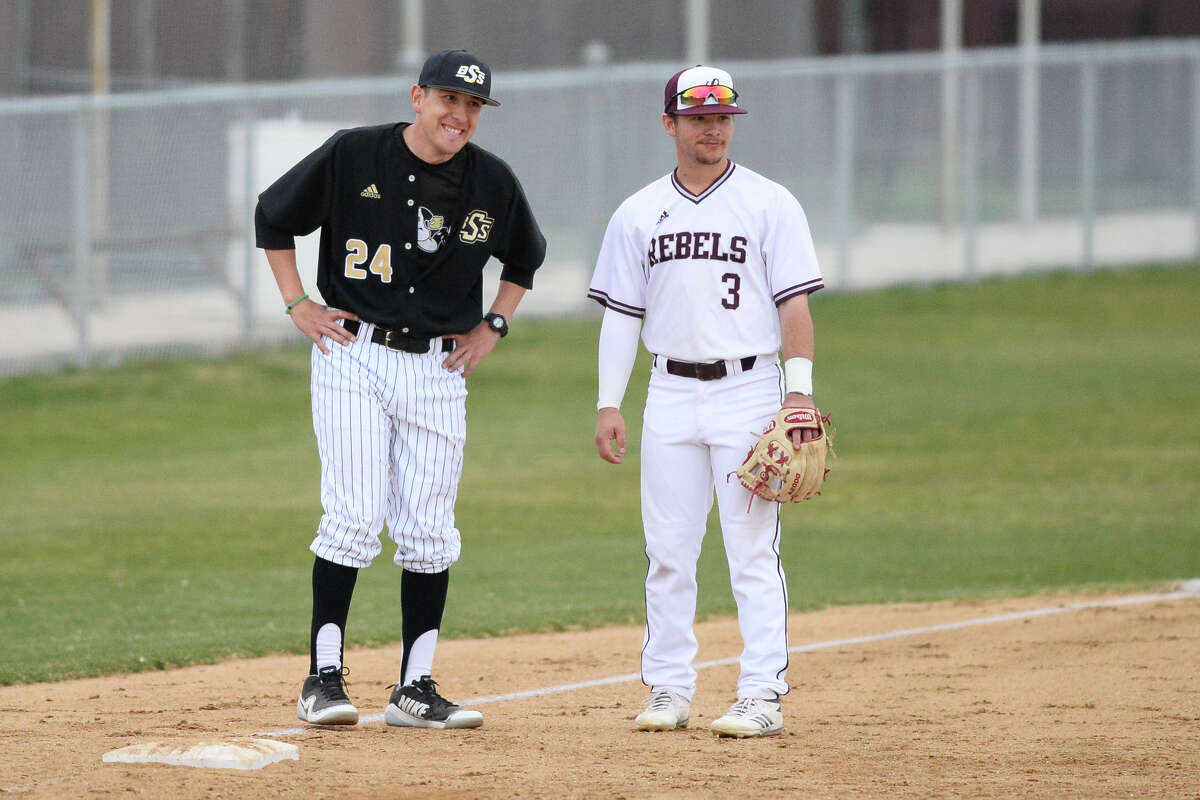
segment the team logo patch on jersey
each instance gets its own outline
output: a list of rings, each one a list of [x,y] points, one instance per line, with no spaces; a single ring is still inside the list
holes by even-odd
[[[469,213],[464,220],[459,237],[460,241],[469,244],[485,242],[488,238],[495,220],[482,210],[474,210]]]
[[[373,183],[360,192],[360,196],[369,199],[380,199],[381,196],[375,184]]]
[[[661,214],[656,223],[656,225],[661,223],[670,216],[668,210],[664,210]]]
[[[417,245],[422,251],[430,253],[436,252],[449,236],[449,227],[445,225],[445,221],[443,215],[436,215],[426,207],[420,205],[418,209],[417,226]]]

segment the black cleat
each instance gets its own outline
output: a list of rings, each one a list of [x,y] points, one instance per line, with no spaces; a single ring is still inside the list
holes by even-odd
[[[436,682],[429,676],[424,676],[408,686],[395,685],[385,712],[385,719],[388,725],[403,727],[449,728],[474,728],[482,725],[483,717],[480,712],[463,708],[447,700],[436,692]]]
[[[309,723],[323,725],[355,725],[358,720],[358,711],[350,701],[345,691],[343,675],[348,673],[349,669],[327,666],[320,669],[317,675],[310,675],[305,681],[297,705],[297,714],[298,718]]]

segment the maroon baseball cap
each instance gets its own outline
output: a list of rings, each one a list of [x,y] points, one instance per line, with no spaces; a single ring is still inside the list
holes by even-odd
[[[664,113],[680,115],[725,114],[743,114],[748,112],[737,104],[738,96],[729,73],[717,68],[698,65],[679,71],[667,82],[664,93]]]

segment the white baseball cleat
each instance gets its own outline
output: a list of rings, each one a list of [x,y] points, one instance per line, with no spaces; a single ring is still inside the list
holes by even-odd
[[[780,733],[784,726],[780,702],[776,700],[768,700],[756,698],[744,698],[737,701],[725,715],[715,720],[710,727],[711,732],[719,736],[740,738],[766,736]]]
[[[646,704],[645,710],[634,719],[639,731],[664,731],[687,727],[690,717],[690,702],[685,698],[667,689],[653,690]]]

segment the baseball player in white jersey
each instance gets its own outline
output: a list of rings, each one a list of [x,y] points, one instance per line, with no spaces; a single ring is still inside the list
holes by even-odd
[[[665,87],[663,125],[675,143],[678,168],[627,198],[613,215],[606,232],[588,294],[605,307],[599,342],[599,400],[595,440],[600,456],[613,464],[622,463],[627,429],[619,409],[636,356],[638,331],[653,359],[641,446],[641,505],[649,566],[645,586],[647,622],[641,660],[642,680],[652,689],[645,709],[635,720],[640,730],[669,730],[687,726],[696,685],[694,620],[697,588],[696,566],[715,490],[743,644],[736,703],[710,726],[717,735],[740,737],[776,734],[784,727],[779,697],[788,692],[787,591],[780,555],[779,505],[756,501],[736,479],[729,480],[764,426],[782,406],[812,408],[813,327],[807,296],[823,286],[806,217],[789,190],[726,158],[736,115],[744,114],[729,72],[699,65],[673,75]],[[796,444],[814,433],[796,431]]]

